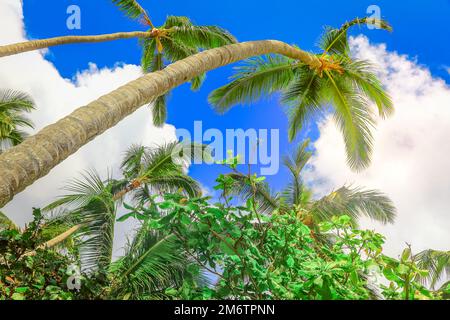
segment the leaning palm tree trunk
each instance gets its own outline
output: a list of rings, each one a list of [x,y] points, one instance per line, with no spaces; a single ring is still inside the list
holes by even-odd
[[[121,32],[108,34],[80,36],[66,36],[50,38],[46,39],[29,41],[8,45],[0,46],[0,57],[3,57],[17,54],[60,45],[80,43],[93,43],[110,41],[122,39],[151,37],[153,35],[149,32],[135,31],[133,32]]]
[[[72,113],[55,123],[46,127],[35,135],[27,139],[21,144],[8,150],[0,155],[0,208],[9,202],[14,196],[38,179],[46,175],[50,170],[91,140],[116,124],[141,106],[149,103],[173,88],[187,81],[208,71],[249,57],[273,53],[280,54],[300,61],[308,65],[312,68],[322,68],[323,62],[314,55],[279,41],[271,40],[264,40],[234,44],[201,52],[175,63],[160,71],[148,74],[123,86],[76,110]]]

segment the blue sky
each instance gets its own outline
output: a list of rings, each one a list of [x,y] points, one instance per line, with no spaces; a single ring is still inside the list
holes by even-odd
[[[435,76],[450,81],[449,75],[444,68],[450,64],[447,52],[450,48],[450,29],[447,24],[450,7],[450,0],[419,1],[367,1],[363,0],[306,2],[295,0],[261,1],[229,0],[223,1],[199,0],[183,1],[179,0],[161,1],[140,0],[141,4],[147,9],[155,24],[162,24],[167,15],[186,15],[199,24],[216,24],[229,30],[240,40],[276,39],[299,45],[304,49],[313,50],[324,25],[338,26],[348,19],[364,16],[369,5],[376,4],[381,8],[382,16],[390,21],[394,28],[394,33],[390,34],[382,31],[370,31],[365,28],[353,30],[353,34],[364,33],[375,43],[386,43],[389,50],[416,57],[419,63],[427,66]],[[232,74],[230,66],[209,73],[204,87],[198,92],[192,93],[186,85],[174,90],[169,103],[169,123],[178,128],[192,129],[194,120],[202,120],[204,128],[217,128],[223,130],[227,128],[249,128],[280,129],[280,148],[282,152],[293,147],[287,143],[287,120],[275,97],[250,106],[237,107],[222,117],[214,113],[206,101],[210,91],[226,83],[226,78]],[[61,35],[96,34],[143,29],[138,23],[127,18],[108,0],[24,0],[24,13],[26,28],[29,38],[44,38]],[[79,71],[88,68],[88,63],[93,62],[100,68],[113,66],[117,63],[140,64],[140,50],[137,40],[123,40],[107,43],[53,47],[47,57],[65,78],[71,78]],[[210,188],[216,175],[222,169],[215,167],[193,166],[189,172]],[[80,5],[82,15],[82,29],[73,31],[66,28],[66,8],[72,4]],[[268,179],[276,189],[284,185],[286,173],[282,170],[279,175]],[[314,127],[308,134],[313,139],[317,138],[318,132]],[[130,136],[130,144],[134,142]]]

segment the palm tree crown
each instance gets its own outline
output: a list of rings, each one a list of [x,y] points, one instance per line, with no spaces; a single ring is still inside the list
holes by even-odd
[[[147,73],[163,70],[165,66],[172,63],[186,58],[197,53],[201,50],[214,48],[238,42],[228,31],[216,26],[195,26],[189,18],[181,16],[168,16],[162,27],[155,27],[146,11],[137,1],[131,0],[113,0],[125,14],[131,18],[140,20],[143,24],[149,26],[151,37],[141,39],[142,50],[143,50],[141,63],[143,71]],[[167,118],[167,108],[166,104],[167,98],[167,94],[157,98],[152,107],[153,113],[153,121],[156,126],[162,126],[165,122]],[[191,79],[191,88],[195,90],[199,89],[206,75],[201,75]]]
[[[367,167],[370,161],[372,146],[372,136],[371,131],[374,125],[374,118],[370,103],[373,102],[377,105],[380,116],[385,117],[392,113],[393,107],[390,97],[384,90],[374,71],[372,65],[366,61],[351,58],[347,35],[348,29],[352,26],[367,23],[374,23],[386,30],[392,29],[385,21],[365,18],[351,21],[345,24],[339,29],[327,28],[319,43],[322,53],[317,55],[322,63],[322,67],[313,69],[297,60],[279,56],[267,56],[248,60],[241,66],[237,68],[231,82],[211,93],[209,101],[218,112],[223,113],[238,103],[252,103],[262,95],[268,95],[278,92],[282,92],[282,102],[288,106],[287,111],[289,119],[289,139],[293,140],[307,120],[319,112],[323,112],[332,108],[334,117],[344,137],[349,165],[354,169],[361,169]]]

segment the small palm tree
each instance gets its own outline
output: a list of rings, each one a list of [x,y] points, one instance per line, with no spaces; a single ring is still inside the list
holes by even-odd
[[[360,188],[342,187],[319,199],[313,199],[312,190],[306,186],[302,178],[302,172],[313,154],[308,150],[309,139],[300,145],[292,155],[286,155],[283,160],[284,165],[290,173],[290,181],[282,193],[276,194],[270,191],[268,184],[263,181],[250,183],[247,176],[238,172],[234,172],[230,174],[235,182],[234,187],[230,192],[245,199],[253,197],[257,200],[258,211],[268,214],[277,209],[283,211],[296,210],[300,219],[308,226],[315,226],[322,221],[330,221],[333,216],[347,215],[352,218],[352,222],[356,227],[358,218],[365,216],[383,223],[393,223],[395,216],[395,208],[391,200],[383,194],[375,190],[364,190]]]
[[[84,239],[80,245],[80,254],[83,266],[88,269],[103,269],[111,263],[114,234],[114,228],[117,212],[123,201],[125,195],[132,193],[134,200],[141,204],[153,201],[153,197],[169,192],[180,192],[190,197],[201,195],[201,189],[196,181],[185,173],[186,164],[191,158],[187,152],[179,154],[179,151],[185,151],[187,146],[176,143],[171,143],[152,149],[140,146],[133,146],[126,152],[122,165],[123,178],[118,180],[111,177],[103,180],[95,170],[83,174],[82,179],[75,179],[65,187],[69,194],[62,197],[46,207],[46,211],[62,210],[62,214],[57,215],[56,223],[65,225],[66,229],[63,233],[44,243],[41,247],[52,247],[76,235]],[[203,151],[203,146],[192,144],[188,146],[193,150],[193,156],[199,152]]]
[[[192,276],[186,269],[188,258],[185,252],[178,244],[174,235],[165,235],[153,230],[146,225],[142,225],[131,242],[127,245],[124,256],[111,264],[108,269],[110,279],[112,279],[107,298],[120,299],[126,298],[151,300],[167,298],[166,290],[173,288],[180,288],[186,278]],[[205,281],[201,275],[194,280],[201,281]]]
[[[245,64],[238,68],[230,83],[212,92],[208,100],[218,112],[223,113],[227,111],[236,104],[253,102],[263,95],[270,95],[277,92],[282,92],[282,102],[288,105],[289,129],[289,139],[293,140],[305,123],[314,115],[328,110],[332,107],[334,117],[344,136],[349,165],[354,169],[361,169],[367,167],[370,161],[372,145],[372,136],[371,131],[374,124],[374,118],[370,102],[374,102],[378,108],[379,115],[383,117],[387,116],[393,112],[393,106],[390,97],[384,90],[374,71],[373,67],[369,62],[351,58],[347,35],[348,29],[352,26],[367,23],[369,18],[356,19],[345,24],[339,29],[327,28],[320,41],[320,47],[323,53],[316,55],[321,59],[322,67],[315,69],[297,60],[279,56],[268,56],[247,60]],[[388,23],[382,20],[375,22],[383,29],[392,30]]]
[[[35,108],[33,100],[30,96],[24,93],[12,90],[0,90],[0,153],[12,146],[20,144],[27,135],[22,129],[23,127],[33,128],[33,123],[23,114],[31,111]]]

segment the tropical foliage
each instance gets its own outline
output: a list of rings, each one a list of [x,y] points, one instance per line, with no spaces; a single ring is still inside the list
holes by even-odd
[[[359,187],[352,187],[344,186],[319,199],[314,199],[312,190],[305,184],[302,178],[302,173],[312,156],[312,152],[309,148],[310,141],[306,140],[297,147],[292,154],[286,154],[283,159],[283,163],[290,175],[290,180],[283,191],[276,193],[271,190],[269,185],[263,180],[248,184],[248,177],[233,168],[233,172],[227,175],[230,180],[230,185],[226,192],[232,195],[237,196],[246,201],[250,197],[255,197],[259,211],[269,213],[274,210],[287,211],[294,209],[307,225],[311,227],[325,221],[329,221],[333,216],[348,215],[351,219],[353,225],[357,227],[357,221],[362,215],[383,223],[393,223],[395,216],[395,208],[391,200],[377,190],[365,190]]]
[[[168,16],[163,25],[159,27],[154,26],[146,10],[142,8],[137,1],[131,0],[113,0],[126,15],[133,19],[137,19],[142,23],[150,28],[151,37],[141,39],[142,53],[141,65],[144,72],[147,73],[163,70],[166,65],[193,55],[204,49],[209,49],[222,46],[236,42],[236,40],[228,31],[216,26],[196,26],[188,17],[178,16]],[[158,126],[162,126],[165,122],[167,118],[167,103],[168,93],[157,98],[152,105],[153,123]],[[195,77],[191,81],[191,88],[195,90],[199,89],[205,79],[205,75]]]
[[[353,168],[358,170],[367,167],[370,161],[373,139],[371,132],[375,123],[371,103],[376,103],[380,117],[385,117],[393,113],[392,101],[381,85],[370,62],[351,57],[347,36],[348,29],[354,25],[360,25],[371,22],[386,30],[392,30],[387,22],[380,20],[373,21],[367,18],[354,20],[345,24],[339,29],[328,27],[318,43],[322,53],[316,55],[321,59],[322,67],[318,69],[313,69],[301,62],[281,56],[270,56],[260,57],[248,60],[241,66],[236,68],[236,72],[230,83],[212,92],[209,98],[210,102],[219,113],[224,113],[236,104],[255,102],[259,97],[281,92],[281,101],[288,106],[287,111],[289,119],[289,139],[293,140],[307,121],[317,114],[327,112],[332,106],[332,112],[335,120],[342,132],[345,142],[349,165]]]
[[[28,134],[22,130],[25,128],[33,128],[32,122],[24,114],[36,109],[32,98],[25,93],[12,90],[0,90],[0,153],[10,147],[20,144]]]

